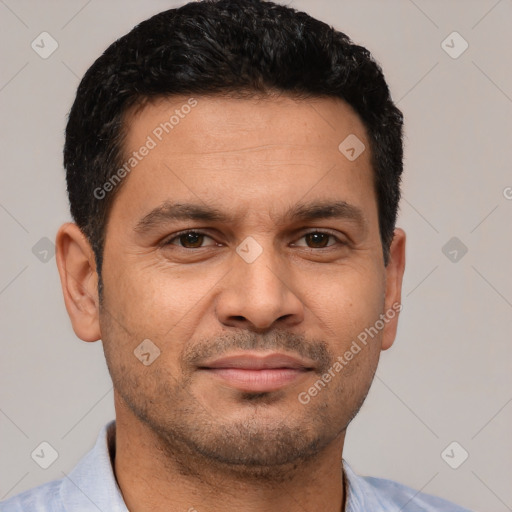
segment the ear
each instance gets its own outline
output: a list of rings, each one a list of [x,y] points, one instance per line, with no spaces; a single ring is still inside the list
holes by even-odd
[[[98,278],[93,250],[85,236],[77,225],[73,223],[65,223],[60,228],[56,237],[56,259],[61,282],[65,305],[75,333],[81,340],[90,342],[99,340],[101,337],[99,321]]]
[[[399,313],[402,307],[401,302],[402,281],[405,268],[405,250],[406,234],[402,229],[398,228],[394,230],[394,236],[390,248],[389,260],[385,270],[386,278],[385,307],[385,311],[388,321],[383,332],[382,345],[382,350],[386,350],[391,347],[395,339],[397,330]]]

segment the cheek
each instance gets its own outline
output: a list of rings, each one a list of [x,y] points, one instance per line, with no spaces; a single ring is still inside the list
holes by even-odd
[[[345,345],[358,336],[366,328],[374,324],[383,310],[385,289],[382,272],[375,268],[358,268],[340,267],[336,274],[323,275],[316,281],[316,292],[311,294],[311,303],[316,310],[327,331],[326,336],[336,336],[334,349],[344,350]]]
[[[328,329],[324,335],[330,339],[330,346],[334,362],[331,392],[326,399],[345,404],[340,410],[340,414],[345,414],[347,410],[357,412],[370,387],[379,358],[381,349],[382,331],[372,330],[383,311],[384,303],[384,285],[379,272],[361,272],[346,272],[335,284],[330,284],[325,302],[325,316]]]
[[[112,269],[105,281],[105,286],[111,307],[124,317],[128,328],[145,336],[160,336],[171,329],[191,308],[193,304],[199,300],[201,292],[192,282],[185,283],[177,269],[163,268],[157,264],[144,265],[140,263],[127,262]]]
[[[105,282],[106,297],[108,301],[107,308],[116,317],[116,325],[110,325],[117,331],[111,335],[117,347],[124,345],[123,356],[131,360],[135,348],[145,339],[150,339],[160,350],[158,363],[171,369],[174,374],[180,373],[179,358],[188,341],[194,337],[201,321],[205,317],[208,304],[206,298],[209,292],[220,279],[225,272],[212,269],[207,273],[190,268],[186,269],[173,267],[168,262],[146,264],[142,261],[132,261],[112,269]]]

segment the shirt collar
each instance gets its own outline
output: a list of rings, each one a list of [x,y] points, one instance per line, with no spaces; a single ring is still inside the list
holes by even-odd
[[[113,465],[113,461],[115,454],[115,419],[102,428],[93,449],[84,456],[76,467],[68,474],[64,476],[62,485],[60,490],[63,503],[72,503],[75,510],[90,511],[107,510],[113,512],[128,512],[115,476]],[[342,464],[345,478],[346,507],[344,512],[358,512],[366,510],[368,506],[374,504],[372,497],[374,493],[373,488],[353,471],[343,458]]]
[[[73,503],[73,510],[97,512],[98,510],[113,512],[128,512],[127,508],[116,480],[110,454],[115,448],[115,419],[103,427],[92,450],[86,454],[77,466],[69,474],[64,476],[61,494],[63,503]]]

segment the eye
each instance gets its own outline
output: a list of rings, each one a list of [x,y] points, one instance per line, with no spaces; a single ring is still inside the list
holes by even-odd
[[[198,231],[189,230],[178,233],[172,238],[166,241],[163,245],[177,245],[180,247],[187,249],[192,249],[204,247],[202,243],[206,237],[207,239],[214,240],[210,237],[203,233]]]
[[[212,238],[200,231],[190,230],[176,233],[174,236],[163,243],[164,246],[173,245],[186,249],[196,249],[206,247],[203,243],[207,238],[213,242],[209,246],[219,245]],[[331,247],[335,245],[347,245],[334,235],[329,232],[318,231],[314,231],[304,234],[300,239],[306,239],[306,244],[291,244],[300,247],[307,247],[311,249],[321,249]],[[329,239],[333,239],[334,243],[329,243]]]
[[[332,234],[328,232],[317,231],[313,231],[305,234],[300,239],[305,239],[308,246],[310,248],[316,249],[330,247],[337,244],[340,245],[345,245],[345,243],[340,240]],[[327,244],[330,238],[335,240],[335,242],[331,244]],[[303,246],[299,244],[295,244],[293,245]],[[309,244],[313,244],[312,248]]]

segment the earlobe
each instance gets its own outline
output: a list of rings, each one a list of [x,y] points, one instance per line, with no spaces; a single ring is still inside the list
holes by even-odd
[[[406,234],[402,229],[396,228],[394,232],[394,237],[390,247],[389,261],[385,271],[386,275],[385,309],[384,313],[388,319],[386,326],[383,333],[382,344],[382,350],[386,350],[391,347],[395,339],[397,330],[399,313],[401,310],[401,301],[402,283],[405,266],[405,256]]]
[[[95,263],[94,254],[88,240],[77,225],[73,223],[65,223],[60,228],[56,237],[56,258],[66,309],[70,318],[75,334],[84,341],[98,341],[101,337],[99,322],[98,278]]]

